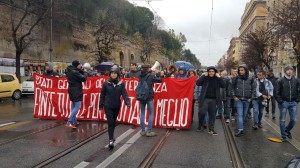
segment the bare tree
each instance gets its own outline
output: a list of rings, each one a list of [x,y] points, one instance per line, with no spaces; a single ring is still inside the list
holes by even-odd
[[[225,60],[224,68],[228,71],[232,68],[237,66],[237,62],[235,62],[233,57],[230,57]]]
[[[300,73],[300,21],[300,0],[278,0],[274,6],[274,9],[270,11],[270,15],[271,15],[273,21],[272,26],[273,28],[280,37],[284,39],[289,38],[292,42],[294,53],[294,57],[297,63],[297,70],[299,75]]]
[[[273,49],[277,47],[278,42],[277,37],[273,35],[271,31],[261,28],[253,32],[248,33],[242,40],[242,42],[245,46],[245,48],[243,51],[242,61],[250,65],[252,64],[258,66],[258,65],[262,66],[262,64],[266,66],[269,70],[271,68],[270,65],[272,61],[272,57],[268,54],[269,49]]]
[[[112,50],[116,48],[116,45],[122,41],[124,32],[123,31],[117,23],[108,17],[108,15],[107,11],[101,11],[99,14],[98,22],[94,29],[93,36],[95,39],[95,45],[91,48],[93,48],[91,52],[92,54],[93,52],[96,58],[99,63],[110,60]]]
[[[9,37],[13,42],[16,49],[16,75],[20,80],[20,62],[21,56],[24,50],[28,48],[33,41],[39,37],[34,34],[40,22],[45,19],[48,15],[49,10],[51,7],[50,1],[46,0],[38,0],[40,1],[32,0],[24,0],[20,1],[14,0],[9,0],[7,1],[1,1],[1,4],[5,6],[9,9],[9,14],[7,17],[9,24],[9,32],[10,36]]]
[[[143,37],[140,33],[135,33],[133,42],[137,47],[140,51],[140,58],[143,63],[150,63],[150,58],[151,54],[155,54],[153,53],[159,54],[164,53],[163,47],[162,47],[161,43],[154,38],[150,36]]]

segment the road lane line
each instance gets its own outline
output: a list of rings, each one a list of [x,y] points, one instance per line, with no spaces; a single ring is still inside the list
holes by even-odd
[[[271,122],[270,122],[263,118],[263,120],[275,130],[280,136],[281,138],[280,128],[279,126]],[[287,139],[294,147],[300,151],[300,142],[297,140],[293,138],[294,139]]]
[[[141,137],[140,132],[139,130],[134,136],[130,139],[121,147],[111,155],[107,158],[100,164],[95,168],[104,168],[106,167],[116,159],[128,149],[135,141]]]
[[[133,132],[136,130],[134,129],[130,129],[128,130],[118,137],[117,138],[115,144],[116,145],[127,137]],[[84,161],[74,167],[75,168],[83,168],[89,165],[89,162],[86,162]],[[105,148],[108,148],[108,145],[106,145]]]
[[[30,123],[32,121],[22,121],[24,122],[20,122],[5,126],[1,128],[0,127],[0,131],[11,129],[17,127]]]
[[[0,128],[5,126],[14,124],[16,122],[8,122],[10,123],[0,124]]]
[[[84,161],[74,167],[75,168],[83,168],[89,165],[89,162],[86,162]]]

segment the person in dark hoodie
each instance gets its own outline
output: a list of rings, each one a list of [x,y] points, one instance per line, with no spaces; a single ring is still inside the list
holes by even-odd
[[[130,67],[130,71],[127,75],[126,77],[129,78],[138,78],[140,76],[141,72],[137,69],[138,67],[136,63],[131,63]]]
[[[179,71],[177,76],[175,77],[178,79],[183,79],[188,78],[188,76],[186,70],[184,66],[179,66],[179,70],[178,68]]]
[[[81,104],[82,99],[83,101],[82,82],[85,82],[87,78],[87,74],[82,70],[82,66],[80,62],[78,60],[74,60],[72,63],[72,65],[67,67],[66,73],[69,86],[68,89],[69,96],[72,103],[71,112],[67,123],[66,126],[70,128],[77,128],[75,127],[79,124],[78,123],[76,119],[77,112],[79,111]]]
[[[51,62],[48,62],[46,66],[46,71],[42,74],[46,76],[50,76],[59,77],[60,76],[59,73],[53,70],[53,66]]]
[[[286,137],[287,137],[292,140],[292,135],[290,131],[291,131],[297,121],[297,110],[298,104],[300,101],[300,84],[298,80],[294,76],[294,69],[292,66],[288,66],[284,68],[284,73],[285,71],[284,77],[281,78],[277,80],[275,90],[275,97],[278,103],[280,111],[280,119],[279,117],[282,141],[286,141]],[[286,115],[287,111],[289,111],[290,122],[287,126],[285,125]]]
[[[238,131],[234,135],[238,137],[244,134],[243,127],[244,120],[247,114],[248,109],[251,101],[253,88],[252,84],[253,82],[253,78],[249,77],[249,72],[246,65],[244,64],[243,64],[238,67],[238,75],[232,79],[232,94],[234,101],[235,99],[236,108],[238,115]]]
[[[140,134],[143,136],[152,137],[157,135],[156,133],[152,131],[152,125],[154,114],[154,103],[153,101],[154,97],[153,84],[156,83],[160,83],[162,82],[162,78],[156,75],[149,72],[150,66],[148,65],[142,65],[141,69],[141,73],[139,79],[141,81],[146,81],[147,84],[149,89],[149,93],[148,97],[146,101],[140,101],[140,116],[141,130]],[[145,110],[146,104],[148,109],[149,114],[148,121],[148,128],[146,133],[145,128]],[[158,72],[160,71],[156,70],[155,74],[160,73]]]
[[[119,68],[113,67],[110,70],[109,75],[109,79],[106,81],[104,83],[101,91],[100,100],[99,106],[100,110],[104,107],[106,116],[107,118],[108,126],[109,144],[109,148],[110,150],[114,148],[114,143],[115,141],[114,136],[114,132],[116,124],[117,117],[119,113],[121,105],[121,98],[120,100],[121,94],[127,107],[128,108],[130,108],[130,103],[128,95],[126,90],[125,85],[121,79],[120,81],[120,73]]]
[[[216,68],[212,66],[211,66],[207,68],[207,72],[204,72],[200,78],[196,81],[196,85],[201,86],[203,86],[202,87],[199,99],[198,97],[199,105],[199,111],[198,115],[199,119],[199,125],[198,130],[201,131],[205,128],[203,128],[203,123],[206,111],[207,113],[208,111],[209,119],[209,132],[207,133],[214,135],[219,135],[215,132],[214,128],[216,115],[216,107],[220,102],[221,104],[222,100],[220,92],[220,88],[224,88],[225,84],[223,80],[217,72],[218,72]]]

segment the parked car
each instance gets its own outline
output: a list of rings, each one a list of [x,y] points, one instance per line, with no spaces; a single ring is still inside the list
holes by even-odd
[[[23,95],[28,94],[34,94],[34,82],[33,77],[31,77],[26,80],[22,82],[22,93]]]
[[[12,97],[12,99],[16,100],[20,99],[22,94],[21,90],[21,86],[17,77],[13,74],[8,73],[4,73],[0,72],[0,98],[11,97]]]

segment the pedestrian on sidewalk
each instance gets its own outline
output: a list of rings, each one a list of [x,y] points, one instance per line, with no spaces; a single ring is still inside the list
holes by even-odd
[[[297,121],[297,111],[298,103],[300,100],[300,84],[298,80],[294,77],[294,69],[292,66],[288,66],[284,68],[284,77],[281,78],[277,80],[275,93],[275,97],[278,103],[278,104],[280,111],[280,119],[279,117],[282,141],[286,141],[286,137],[287,137],[292,140],[292,136],[291,132],[290,132],[295,125]],[[290,123],[286,126],[285,124],[286,114],[288,110],[289,111]]]
[[[198,130],[203,130],[203,123],[206,111],[207,113],[208,111],[209,121],[209,133],[213,135],[219,135],[215,132],[214,128],[216,116],[216,109],[217,103],[222,101],[221,95],[220,92],[220,88],[224,88],[225,86],[224,82],[220,75],[216,72],[218,72],[216,68],[212,66],[211,66],[207,68],[207,72],[204,72],[202,76],[198,79],[196,83],[198,86],[202,86],[202,87],[199,99],[198,98],[199,104],[199,115],[198,113],[199,119],[199,125]]]
[[[71,113],[70,115],[67,123],[66,126],[70,128],[77,128],[75,127],[79,124],[78,123],[76,119],[76,116],[79,110],[81,105],[81,101],[83,100],[82,83],[83,82],[85,82],[87,78],[87,74],[82,70],[82,66],[80,62],[78,60],[74,60],[72,63],[72,65],[67,67],[66,73],[69,86],[68,88],[68,92],[71,102],[72,102]]]
[[[148,65],[142,65],[141,69],[141,73],[139,77],[140,82],[145,81],[147,85],[147,89],[149,93],[145,100],[138,100],[140,103],[140,117],[141,133],[139,133],[143,136],[152,137],[157,135],[158,134],[152,131],[152,126],[154,115],[154,101],[153,103],[154,95],[153,84],[156,83],[160,83],[162,82],[162,78],[150,72],[150,66]],[[148,120],[148,128],[146,133],[145,126],[145,109],[147,104],[147,106],[149,115]],[[160,73],[158,72],[160,71],[156,70],[155,74]]]
[[[261,119],[262,121],[263,111],[266,106],[267,106],[267,102],[273,95],[273,86],[271,82],[265,78],[265,71],[261,70],[258,70],[257,73],[256,77],[258,78],[254,79],[253,86],[253,101],[252,99],[253,107],[253,116],[254,120],[253,129],[256,130],[259,128],[262,128]]]
[[[101,111],[104,108],[107,119],[108,125],[109,145],[110,150],[114,148],[114,141],[115,143],[114,133],[116,122],[120,109],[121,105],[121,101],[120,97],[122,96],[127,107],[128,108],[130,108],[130,103],[127,92],[125,88],[125,86],[122,80],[120,80],[120,73],[119,68],[112,67],[109,72],[109,79],[104,82],[101,92],[100,99],[99,107]]]
[[[267,104],[265,117],[269,117],[269,108],[270,102],[271,100],[272,112],[272,119],[273,119],[277,118],[275,116],[276,104],[276,100],[274,96],[271,96],[271,99],[268,99],[268,104]],[[272,84],[274,88],[275,91],[276,88],[276,82],[278,79],[278,78],[274,76],[272,68],[271,70],[270,68],[267,72],[267,78]]]
[[[249,77],[249,72],[246,65],[244,64],[243,64],[238,67],[238,75],[232,79],[232,95],[235,101],[236,108],[238,115],[238,130],[234,135],[238,137],[244,134],[243,127],[244,121],[246,117],[248,111],[249,105],[251,101],[252,95],[253,85],[252,87],[253,79],[254,78]]]

